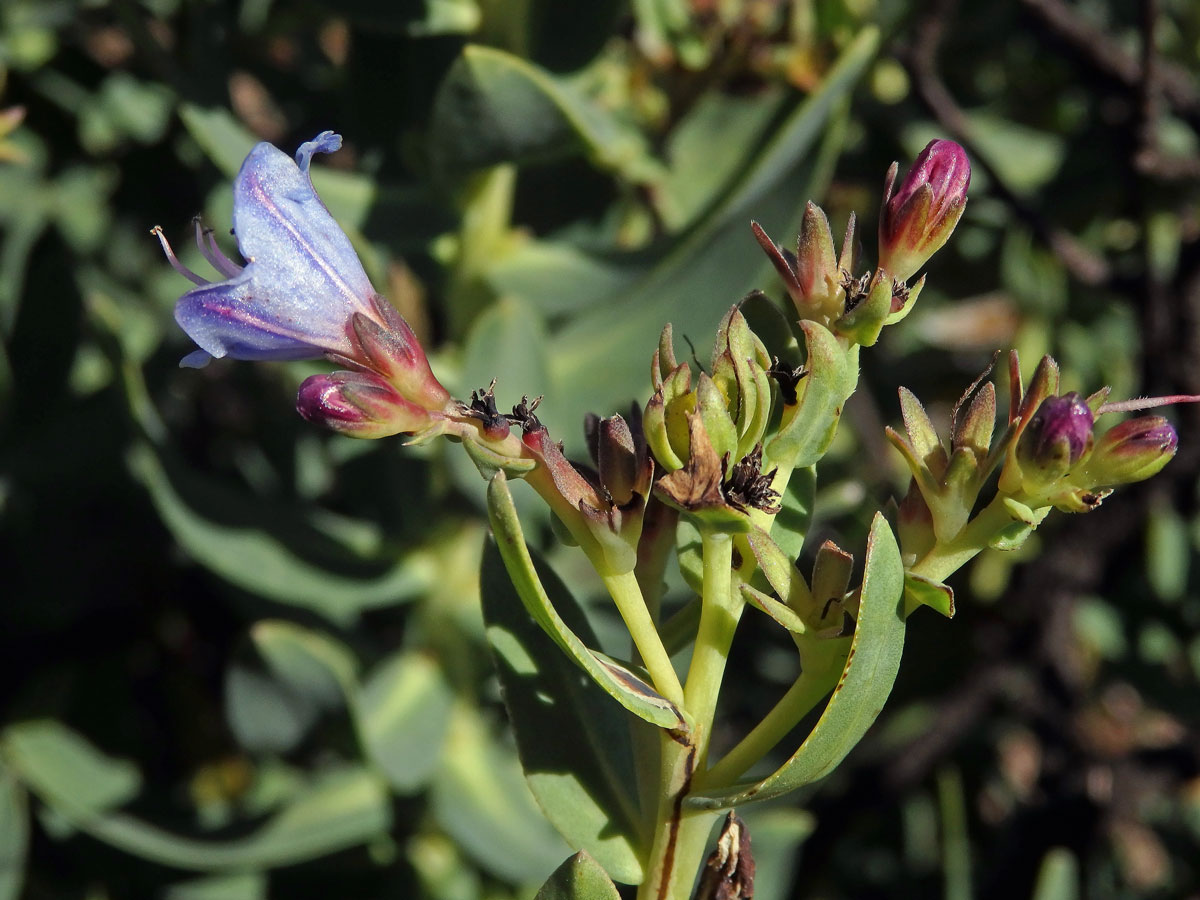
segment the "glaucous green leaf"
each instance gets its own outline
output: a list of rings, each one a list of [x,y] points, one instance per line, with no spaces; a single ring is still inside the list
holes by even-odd
[[[369,758],[379,767],[395,790],[401,793],[413,793],[426,782],[439,762],[454,699],[453,691],[435,661],[428,656],[415,652],[396,652],[372,670],[357,693],[354,706],[361,739]]]
[[[615,886],[602,866],[583,850],[565,861],[550,877],[537,892],[534,900],[619,900],[619,895]]]
[[[1054,847],[1047,852],[1039,869],[1032,896],[1034,900],[1078,900],[1080,893],[1078,860],[1070,850],[1064,847]]]
[[[541,813],[523,777],[515,753],[494,738],[476,711],[460,703],[451,722],[438,769],[430,784],[431,809],[439,825],[476,861],[494,875],[516,883],[541,883],[570,850]]]
[[[528,550],[504,472],[498,472],[488,486],[488,511],[500,556],[525,610],[564,652],[606,692],[636,716],[660,727],[675,729],[687,728],[686,723],[674,705],[655,691],[645,680],[623,665],[590,649],[560,616],[555,604],[546,593]]]
[[[33,773],[39,780],[38,784],[27,779],[24,768],[18,773],[35,794],[75,827],[99,840],[135,856],[168,866],[191,871],[211,871],[257,869],[293,864],[368,842],[389,830],[391,822],[391,806],[386,786],[376,775],[356,766],[323,774],[258,829],[236,840],[207,840],[177,835],[130,815],[117,812],[101,813],[81,807],[63,792],[70,787],[70,779],[51,780],[43,770]]]
[[[219,875],[177,883],[169,887],[164,894],[164,900],[265,900],[269,897],[267,876],[262,873],[251,872],[227,875]]]
[[[0,765],[0,900],[16,900],[20,896],[25,877],[25,870],[29,839],[29,815],[26,791],[4,767]]]
[[[489,543],[482,568],[483,608],[488,637],[526,778],[547,817],[572,846],[587,849],[615,878],[628,883],[641,882],[642,866],[637,849],[643,840],[633,787],[637,782],[630,727],[641,727],[569,658],[526,610],[511,581],[498,549]],[[596,641],[581,609],[552,571],[541,570],[553,607],[581,640],[590,644]]]
[[[56,807],[66,807],[84,815],[93,815],[123,804],[133,798],[141,790],[141,776],[134,763],[105,755],[76,732],[56,720],[44,719],[14,724],[5,729],[0,739],[4,759],[13,774],[44,801]]]
[[[250,632],[253,642],[274,675],[297,692],[326,708],[340,706],[356,690],[358,665],[354,655],[341,643],[317,631],[281,620],[268,620],[256,623]]]
[[[148,445],[136,445],[127,457],[131,470],[148,490],[160,515],[182,547],[199,562],[230,583],[259,596],[285,604],[309,609],[340,625],[352,624],[363,610],[393,605],[425,591],[433,575],[420,551],[396,561],[365,560],[297,523],[296,509],[286,510],[259,498],[252,498],[175,465],[168,465]],[[337,571],[314,564],[315,557],[341,561]]]
[[[897,543],[882,514],[876,514],[868,539],[859,613],[852,644],[842,675],[817,724],[793,756],[773,774],[754,784],[735,787],[725,791],[688,796],[687,804],[716,810],[776,797],[827,776],[857,744],[880,713],[892,689],[903,651],[905,622],[900,605],[904,572]]]
[[[316,720],[320,710],[315,702],[272,677],[236,663],[228,671],[225,682],[224,703],[226,721],[241,747],[253,752],[287,752],[299,744]]]
[[[546,161],[582,152],[600,169],[618,172],[633,181],[646,181],[658,176],[661,167],[649,156],[645,138],[631,125],[578,92],[569,80],[553,75],[530,62],[496,48],[468,44],[436,93],[431,126],[431,157],[446,175],[455,175],[507,162],[524,163]]]

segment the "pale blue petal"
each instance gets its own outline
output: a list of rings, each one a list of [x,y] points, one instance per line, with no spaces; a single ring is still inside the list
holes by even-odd
[[[347,332],[349,325],[344,319],[332,325],[330,331],[313,331],[311,322],[302,316],[291,315],[285,309],[259,294],[253,266],[248,266],[241,275],[228,281],[194,288],[180,298],[175,307],[175,320],[206,354],[218,358],[227,356],[247,360],[303,359],[321,356],[326,350],[349,346]]]
[[[295,160],[268,143],[257,144],[245,160],[234,184],[234,233],[246,265],[238,275],[222,283],[199,286],[181,297],[176,308],[176,321],[208,355],[244,359],[294,359],[319,356],[328,351],[350,353],[349,321],[354,311],[374,316],[369,300],[375,293],[352,246],[313,189],[307,169],[314,153],[335,151],[341,144],[341,136],[325,131],[299,148]]]

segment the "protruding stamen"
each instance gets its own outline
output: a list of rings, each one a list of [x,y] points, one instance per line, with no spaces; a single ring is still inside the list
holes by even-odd
[[[203,256],[225,277],[231,278],[241,273],[242,267],[237,265],[221,251],[215,240],[213,228],[204,227],[199,216],[193,220],[196,231],[196,242]]]
[[[190,270],[179,261],[160,227],[156,225],[151,229],[151,233],[157,237],[165,255],[173,268],[182,275],[198,285],[206,285],[211,283]]]

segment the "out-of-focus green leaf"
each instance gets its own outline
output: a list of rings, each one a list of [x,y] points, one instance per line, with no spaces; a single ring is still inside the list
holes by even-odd
[[[619,895],[615,886],[603,867],[584,851],[580,851],[559,866],[536,894],[535,900],[619,900]]]
[[[971,882],[970,842],[968,830],[966,799],[960,773],[954,768],[944,768],[938,772],[937,779],[938,804],[941,820],[942,852],[942,864],[945,900],[971,900],[972,895]]]
[[[316,719],[319,711],[314,701],[274,679],[236,663],[229,669],[225,684],[225,713],[230,728],[241,746],[253,752],[286,752],[294,748],[304,737]]]
[[[398,652],[381,663],[371,672],[358,692],[354,706],[364,747],[370,758],[382,771],[394,789],[402,793],[412,793],[426,782],[438,764],[450,717],[454,694],[437,664],[427,656],[412,652]]]
[[[164,900],[268,900],[268,879],[264,873],[243,873],[238,874],[215,876],[183,882],[171,886],[164,895]]]
[[[286,542],[280,528],[294,523],[295,514],[251,499],[193,475],[168,470],[150,447],[140,444],[132,449],[127,460],[135,476],[144,484],[164,521],[182,546],[201,563],[229,582],[267,599],[312,610],[340,625],[351,624],[363,610],[392,605],[424,592],[432,576],[427,560],[420,552],[413,553],[384,570],[361,578],[320,568],[302,554],[305,543],[314,539],[289,530],[288,536],[298,541],[296,550]],[[363,569],[363,561],[342,552],[344,569]],[[325,555],[334,547],[323,542]],[[205,503],[204,511],[193,504]]]
[[[544,813],[569,842],[590,852],[615,878],[628,883],[639,883],[643,872],[637,849],[641,843],[640,822],[632,790],[636,782],[630,728],[636,724],[597,684],[583,674],[525,610],[495,546],[487,546],[482,573],[484,613],[489,641],[496,664],[526,778]],[[595,641],[584,615],[565,587],[549,571],[542,571],[555,610],[568,621],[573,632],[589,644]]]
[[[489,267],[484,275],[497,293],[517,296],[534,311],[548,317],[583,310],[612,296],[618,295],[644,273],[645,266],[630,260],[609,260],[589,254],[565,241],[537,240],[529,239]]]
[[[433,816],[466,852],[496,876],[519,883],[537,883],[545,879],[570,850],[556,834],[538,808],[522,776],[515,754],[495,742],[477,713],[460,704],[451,723],[440,766],[430,785]]]
[[[1149,516],[1146,533],[1146,574],[1154,593],[1161,599],[1167,601],[1179,601],[1186,592],[1191,558],[1189,553],[1190,543],[1187,524],[1173,507],[1163,503],[1155,506]]]
[[[818,89],[785,120],[717,205],[664,253],[657,265],[635,284],[590,313],[576,317],[554,337],[550,362],[556,396],[570,397],[576,415],[582,410],[604,411],[644,394],[646,363],[654,348],[654,338],[667,320],[675,323],[675,334],[701,337],[711,332],[725,310],[752,290],[770,283],[772,269],[748,231],[748,220],[755,217],[776,234],[796,233],[806,198],[822,194],[841,147],[845,100],[875,52],[879,37],[877,29],[867,28],[850,44]],[[564,433],[566,421],[550,410],[543,419],[555,433]]]
[[[547,594],[528,550],[505,475],[501,470],[491,481],[488,488],[488,510],[499,553],[518,597],[527,612],[560,649],[572,659],[601,688],[634,715],[659,727],[677,729],[686,728],[686,723],[676,707],[636,674],[612,659],[602,656],[587,646],[562,618],[558,605]]]
[[[387,830],[391,822],[387,790],[379,778],[361,768],[348,768],[322,775],[256,831],[235,841],[209,841],[174,835],[133,816],[106,810],[128,799],[138,789],[139,779],[133,765],[104,757],[77,735],[56,722],[34,722],[11,727],[4,732],[0,751],[19,779],[58,815],[83,832],[134,855],[166,865],[192,871],[268,868],[285,865],[360,844]]]
[[[456,175],[506,162],[524,163],[550,160],[578,153],[586,154],[599,168],[618,172],[634,182],[651,180],[660,174],[660,167],[649,155],[642,133],[579,93],[572,84],[518,57],[494,48],[469,44],[451,69],[437,92],[431,126],[431,157],[445,174]]]
[[[1032,896],[1034,900],[1076,900],[1080,896],[1078,862],[1074,854],[1068,849],[1056,846],[1047,852],[1040,867]]]
[[[44,719],[9,726],[0,737],[0,752],[11,769],[30,790],[53,805],[66,807],[83,815],[98,814],[128,801],[141,790],[141,777],[134,763],[106,756],[74,731],[54,720]]]
[[[251,632],[254,643],[275,676],[302,695],[327,708],[340,705],[355,692],[357,684],[357,662],[353,655],[344,645],[321,633],[289,622],[272,620],[256,623]]]
[[[689,796],[686,803],[704,808],[728,808],[781,795],[827,776],[862,738],[882,709],[894,684],[904,645],[905,622],[900,605],[903,588],[903,566],[894,536],[881,514],[876,514],[868,540],[859,613],[851,648],[840,680],[818,722],[794,755],[777,771],[761,781],[724,791]]]
[[[0,766],[0,900],[16,900],[20,895],[25,876],[26,859],[29,841],[29,814],[25,790],[7,770]]]
[[[753,97],[713,91],[704,94],[670,133],[666,149],[669,169],[659,188],[657,201],[665,224],[671,231],[679,230],[700,215],[736,177],[764,139],[766,132],[787,100],[780,89],[771,89]]]

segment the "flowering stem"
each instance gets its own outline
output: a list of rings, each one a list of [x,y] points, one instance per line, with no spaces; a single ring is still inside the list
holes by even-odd
[[[994,536],[1003,528],[1013,523],[1014,517],[1004,503],[1005,495],[999,493],[984,509],[952,538],[946,541],[939,541],[907,571],[937,581],[942,581],[987,547]]]
[[[765,717],[732,749],[703,775],[703,786],[707,789],[723,788],[730,785],[776,746],[836,685],[840,672],[831,670],[815,671],[806,669]]]
[[[628,572],[602,575],[604,583],[629,631],[635,647],[645,666],[657,691],[665,698],[678,706],[684,705],[684,691],[648,609],[634,573]]]
[[[646,878],[637,895],[642,900],[684,900],[691,896],[692,885],[703,860],[712,826],[718,814],[712,811],[685,809],[683,801],[697,776],[703,773],[719,692],[730,648],[744,603],[732,587],[732,536],[725,533],[702,533],[703,573],[701,618],[684,690],[684,704],[692,730],[687,734],[662,731],[658,815]]]

